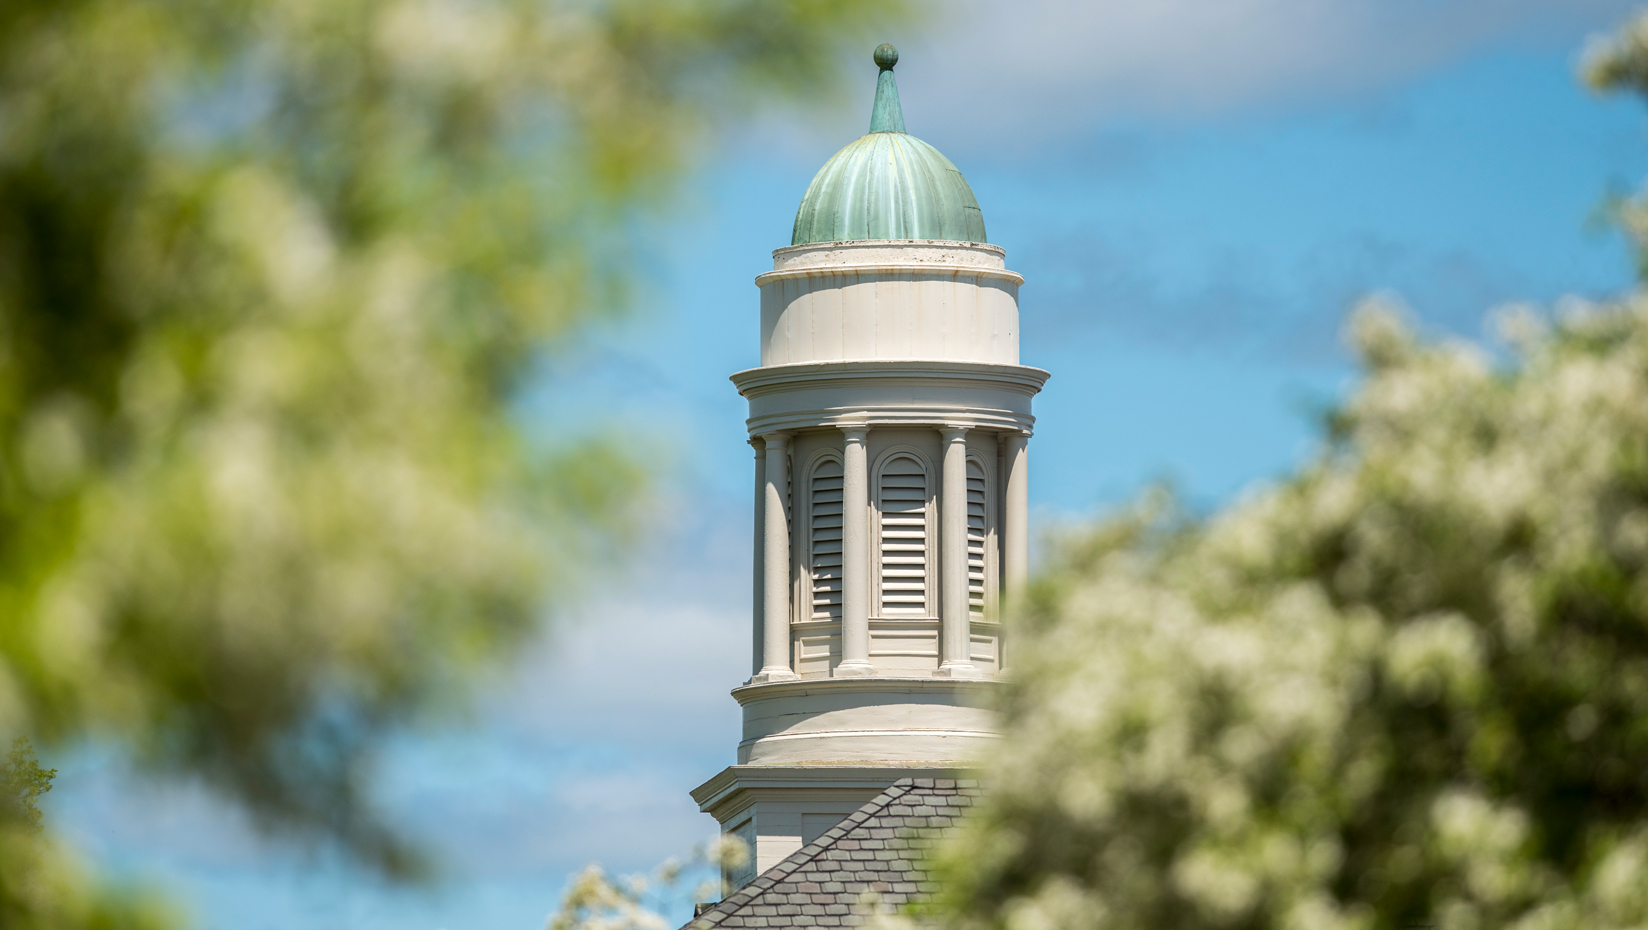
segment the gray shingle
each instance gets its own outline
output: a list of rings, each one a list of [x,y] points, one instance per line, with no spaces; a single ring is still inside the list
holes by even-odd
[[[929,898],[936,886],[923,866],[924,851],[932,847],[934,835],[951,831],[979,791],[976,779],[906,779],[898,782],[815,840],[739,889],[682,928],[686,930],[800,930],[861,925],[873,907],[897,907]]]

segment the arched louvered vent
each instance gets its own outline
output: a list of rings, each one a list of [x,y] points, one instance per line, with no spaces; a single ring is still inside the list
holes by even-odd
[[[967,559],[969,608],[972,614],[982,616],[985,612],[986,582],[986,477],[983,468],[977,461],[968,460],[967,467]]]
[[[810,489],[810,509],[811,620],[837,620],[841,618],[843,582],[842,564],[843,467],[838,460],[828,459],[819,463],[813,470]]]
[[[880,576],[882,614],[927,614],[928,500],[927,475],[924,466],[913,457],[900,455],[887,462],[881,469],[878,484],[878,500],[880,515]]]

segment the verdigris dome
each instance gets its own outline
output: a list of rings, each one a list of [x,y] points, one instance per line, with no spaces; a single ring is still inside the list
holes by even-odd
[[[881,69],[869,133],[839,151],[820,170],[810,184],[797,213],[791,245],[837,241],[911,239],[987,242],[982,214],[974,194],[958,169],[932,146],[906,133],[893,73],[898,52],[885,43],[874,54]]]

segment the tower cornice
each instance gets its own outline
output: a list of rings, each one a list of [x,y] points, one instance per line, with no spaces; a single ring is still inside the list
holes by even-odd
[[[1050,376],[1048,372],[1024,366],[924,359],[815,362],[768,366],[737,373],[730,378],[750,403],[749,432],[756,435],[778,430],[860,427],[952,426],[1029,435],[1036,421],[1030,412],[1030,401]]]
[[[1044,370],[1027,366],[933,359],[873,359],[794,363],[759,367],[735,373],[729,377],[743,396],[751,399],[772,393],[794,390],[798,385],[848,381],[877,386],[891,386],[903,379],[917,378],[936,386],[962,386],[982,381],[1013,389],[1029,397],[1037,393],[1052,375]]]

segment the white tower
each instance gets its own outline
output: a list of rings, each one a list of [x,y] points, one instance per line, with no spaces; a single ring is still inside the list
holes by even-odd
[[[1027,573],[1027,441],[1032,429],[1031,402],[1049,373],[1019,365],[1017,292],[1023,278],[1005,268],[1005,250],[987,243],[978,203],[958,170],[934,148],[905,133],[893,72],[897,52],[885,44],[874,53],[881,70],[869,133],[840,151],[817,173],[798,211],[792,245],[775,251],[773,271],[761,275],[761,366],[731,377],[750,404],[749,430],[756,453],[753,675],[733,692],[745,717],[736,763],[692,792],[700,807],[751,845],[754,862],[734,883],[742,884],[809,842],[902,776],[953,773],[993,737],[993,720],[982,704],[1012,655],[1000,606],[1023,587]]]

